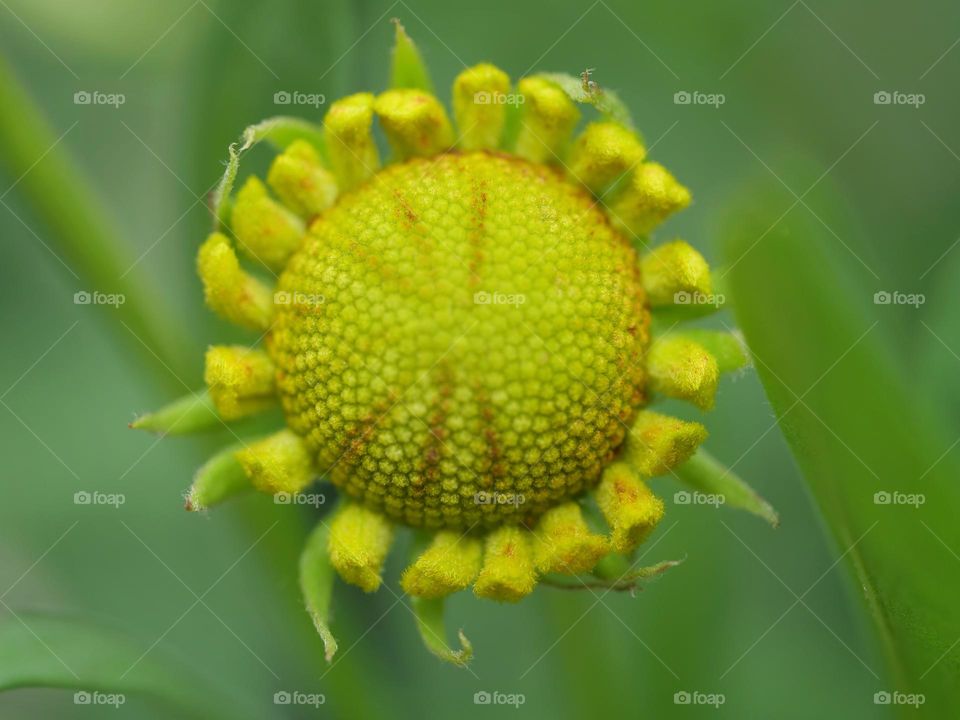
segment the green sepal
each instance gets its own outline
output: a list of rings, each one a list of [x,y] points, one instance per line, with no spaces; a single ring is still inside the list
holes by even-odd
[[[721,495],[724,499],[724,504],[750,512],[766,520],[775,528],[779,526],[779,516],[772,506],[758,494],[742,479],[704,450],[700,448],[689,460],[674,469],[675,474],[687,485],[702,493]]]
[[[129,424],[129,428],[149,431],[163,435],[181,435],[204,431],[222,425],[223,423],[206,389],[180,398],[154,412],[142,415]]]
[[[601,115],[603,119],[617,122],[637,132],[631,115],[626,105],[614,91],[588,85],[582,77],[578,77],[565,73],[540,73],[536,76],[549,80],[561,88],[574,102],[592,105]]]
[[[737,333],[723,331],[703,329],[683,330],[677,334],[696,342],[706,349],[717,361],[718,367],[721,373],[734,372],[749,366],[751,362],[743,338]]]
[[[653,580],[668,570],[682,563],[682,560],[662,561],[653,565],[637,568],[627,557],[612,552],[601,559],[591,572],[591,577],[578,576],[573,578],[552,574],[542,577],[540,582],[545,585],[564,590],[584,590],[603,589],[620,592],[636,590],[643,581]]]
[[[466,667],[473,656],[473,647],[462,630],[458,630],[458,638],[461,646],[461,650],[452,650],[446,643],[446,629],[444,619],[444,598],[432,599],[412,598],[413,611],[416,618],[418,630],[427,649],[439,658],[460,667]]]
[[[391,88],[408,88],[422,90],[433,94],[433,84],[426,65],[418,48],[406,32],[403,26],[398,19],[393,19],[396,29],[391,70]]]
[[[325,523],[319,523],[308,538],[299,559],[299,583],[306,606],[314,625],[324,644],[326,662],[330,662],[337,650],[338,645],[329,628],[331,600],[336,574],[331,564],[328,549],[329,526]]]
[[[231,144],[228,149],[228,159],[224,173],[211,198],[211,208],[214,219],[214,231],[223,230],[228,224],[231,205],[230,198],[239,168],[240,158],[245,152],[258,143],[265,140],[282,152],[293,140],[302,139],[310,142],[323,157],[325,153],[322,128],[299,118],[278,116],[247,127],[243,132],[240,142]]]
[[[236,457],[236,452],[243,449],[243,445],[233,445],[218,453],[198,469],[186,498],[185,506],[188,511],[202,511],[244,492],[251,490],[253,486]]]

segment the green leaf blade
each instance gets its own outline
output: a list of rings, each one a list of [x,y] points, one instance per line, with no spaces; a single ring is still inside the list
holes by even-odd
[[[100,626],[79,618],[68,618],[21,612],[0,622],[0,691],[36,687],[72,689],[82,693],[101,692],[125,699],[126,695],[146,696],[174,710],[177,717],[206,718],[257,717],[257,711],[244,705],[240,699],[232,699],[217,688],[210,686],[188,668],[157,650],[145,656],[142,643],[114,629]]]
[[[951,460],[943,458],[943,426],[921,412],[909,381],[899,371],[894,348],[884,340],[884,306],[870,306],[873,289],[862,286],[855,274],[841,271],[849,259],[835,237],[854,242],[836,207],[808,207],[769,190],[769,183],[746,187],[724,234],[724,247],[736,317],[748,343],[760,377],[787,440],[837,542],[837,555],[849,563],[872,615],[898,691],[924,693],[928,713],[949,713],[959,700],[955,678],[959,661],[949,653],[960,632],[960,610],[953,600],[960,592],[960,573],[944,570],[944,563],[958,562],[950,554],[960,547],[960,528],[956,522],[960,498]],[[881,493],[936,496],[936,501],[913,507],[884,502]]]

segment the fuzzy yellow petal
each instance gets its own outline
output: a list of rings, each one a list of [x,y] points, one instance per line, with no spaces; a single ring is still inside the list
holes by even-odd
[[[568,502],[548,510],[540,519],[534,531],[536,551],[535,560],[537,568],[544,573],[578,574],[592,569],[609,548],[605,538],[591,531],[586,524],[580,506],[575,502]]]
[[[569,165],[569,172],[573,179],[583,184],[593,192],[600,193],[624,176],[644,159],[645,149],[636,134],[619,123],[609,121],[589,123],[575,142],[571,154]]]
[[[330,523],[329,550],[331,563],[344,581],[357,586],[367,592],[372,592],[378,589],[381,583],[381,571],[392,541],[393,531],[392,526],[385,516],[356,503],[348,502],[338,510]]]
[[[534,562],[533,543],[529,532],[516,526],[503,526],[491,531],[486,539],[483,566],[474,586],[474,593],[479,597],[502,602],[516,602],[531,593],[536,586],[537,574]]]
[[[628,553],[646,539],[663,517],[664,513],[664,502],[656,497],[642,480],[638,478],[630,466],[621,462],[611,464],[605,469],[600,483],[595,491],[595,498],[600,509],[611,528],[611,545],[614,550],[621,553]]]
[[[689,190],[678,182],[675,177],[660,164],[647,161],[636,168],[628,186],[615,196],[609,206],[611,220],[618,226],[637,236],[643,236],[647,234],[672,214],[690,205],[691,197]]]
[[[207,305],[223,318],[243,327],[263,331],[269,326],[272,310],[272,297],[269,288],[261,282],[241,269],[235,252],[228,238],[221,233],[212,233],[199,249],[197,260],[198,272],[204,287],[204,294]]]
[[[231,215],[231,225],[240,248],[248,256],[274,270],[282,269],[291,255],[300,245],[305,233],[305,226],[302,219],[270,197],[264,184],[254,176],[250,176],[237,195]]]
[[[432,543],[404,572],[401,578],[401,586],[407,594],[418,597],[431,599],[443,597],[468,587],[475,579],[480,570],[482,551],[482,544],[478,539],[452,531],[439,531],[434,536]]]
[[[517,155],[533,162],[544,162],[555,163],[564,154],[564,149],[580,117],[580,111],[564,90],[554,83],[544,78],[533,77],[522,79],[518,84],[518,91],[525,97],[521,115],[521,125],[518,133],[515,150]]]
[[[676,304],[689,304],[697,299],[712,294],[712,286],[710,269],[706,261],[700,253],[687,243],[681,240],[676,240],[659,246],[644,256],[641,260],[642,279],[650,304],[655,307]]]
[[[206,353],[204,379],[209,389],[210,396],[219,415],[225,420],[235,420],[257,412],[273,403],[275,396],[275,368],[267,353],[242,346],[211,346]]]
[[[254,486],[263,492],[272,493],[292,493],[299,492],[313,480],[315,474],[312,459],[302,438],[286,429],[248,445],[236,453],[237,458]]]
[[[380,166],[379,154],[372,133],[374,95],[370,93],[358,93],[335,101],[324,119],[326,147],[331,166],[342,190],[352,189],[376,173]]]
[[[506,121],[507,103],[509,99],[510,82],[509,75],[491,64],[480,64],[462,71],[453,82],[453,100],[454,114],[460,135],[459,146],[464,150],[492,149],[499,146]]]
[[[267,181],[273,191],[288,208],[304,218],[311,218],[334,203],[338,191],[336,181],[332,173],[323,167],[319,154],[311,144],[303,140],[296,140],[289,145],[283,153],[274,159],[267,176]]]
[[[433,95],[418,89],[403,88],[389,90],[379,95],[374,102],[374,109],[378,116],[392,148],[400,159],[432,156],[449,149],[454,143],[453,130],[444,107]]]
[[[646,360],[651,389],[668,397],[684,400],[692,403],[703,410],[710,410],[714,404],[720,373],[717,361],[703,346],[691,339],[678,335],[668,335],[656,339],[649,347]]]
[[[685,421],[650,411],[644,410],[638,414],[630,430],[625,447],[624,460],[642,477],[652,477],[666,474],[674,467],[688,460],[707,436],[706,428],[699,423]]]

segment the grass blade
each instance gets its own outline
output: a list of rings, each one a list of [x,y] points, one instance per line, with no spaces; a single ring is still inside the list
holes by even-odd
[[[837,221],[838,213],[819,207],[813,209],[758,186],[746,187],[723,238],[736,315],[779,423],[838,544],[838,555],[851,565],[877,628],[898,691],[924,693],[927,711],[938,717],[950,713],[959,700],[956,678],[960,653],[951,653],[960,635],[960,607],[953,600],[960,591],[956,552],[960,549],[960,493],[950,459],[944,457],[943,427],[920,411],[910,385],[894,361],[894,349],[885,342],[883,324],[890,306],[870,305],[873,289],[859,288],[854,275],[842,272],[847,256],[835,238],[851,239],[851,233]]]

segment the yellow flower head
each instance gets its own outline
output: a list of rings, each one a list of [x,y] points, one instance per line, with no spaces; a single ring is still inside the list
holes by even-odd
[[[332,516],[321,520],[301,559],[301,580],[309,609],[331,656],[336,646],[326,624],[333,574],[371,593],[383,583],[382,568],[397,531],[411,529],[419,551],[399,581],[412,598],[427,645],[444,658],[462,664],[470,657],[469,642],[452,652],[437,635],[444,596],[471,587],[477,596],[503,602],[518,602],[540,583],[592,573],[617,588],[646,575],[629,567],[614,579],[599,571],[614,557],[628,558],[664,516],[664,504],[645,483],[687,462],[707,435],[704,427],[645,410],[658,397],[686,400],[704,411],[712,407],[720,371],[737,367],[728,338],[656,333],[656,312],[697,310],[672,299],[707,296],[712,291],[707,263],[690,245],[677,239],[641,256],[651,229],[690,202],[690,193],[661,165],[647,161],[645,148],[615,96],[590,83],[559,75],[535,75],[512,85],[506,73],[488,63],[465,69],[453,82],[453,121],[435,95],[416,49],[398,23],[392,87],[378,95],[359,93],[333,103],[320,127],[286,117],[249,128],[240,147],[230,147],[230,163],[215,200],[216,228],[199,250],[198,267],[210,309],[260,336],[259,347],[214,346],[206,353],[206,393],[139,420],[138,426],[173,432],[203,424],[200,415],[230,422],[279,403],[287,424],[275,434],[226,450],[201,469],[188,496],[188,508],[203,509],[249,487],[272,493],[301,493],[319,477],[340,489],[341,502]],[[241,154],[264,138],[280,148],[263,182],[251,175],[233,192]],[[373,134],[377,123],[390,144],[385,167]],[[599,113],[576,137],[583,102]]]

